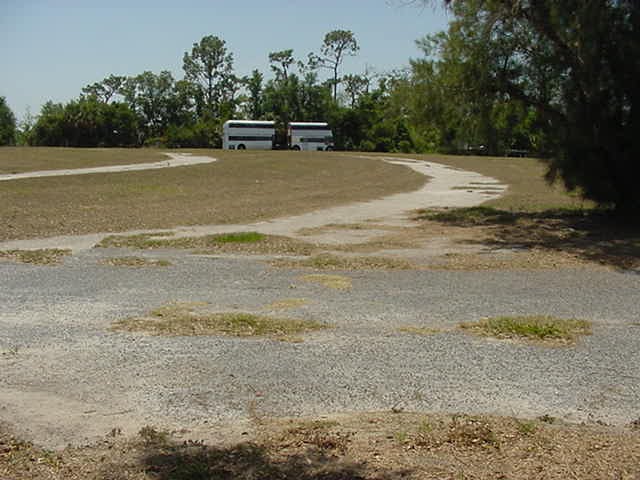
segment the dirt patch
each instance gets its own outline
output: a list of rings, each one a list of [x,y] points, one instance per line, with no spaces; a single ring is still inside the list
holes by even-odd
[[[345,479],[379,480],[395,478],[422,479],[461,478],[470,479],[507,478],[516,480],[533,478],[566,479],[636,478],[640,473],[640,432],[631,428],[614,428],[597,425],[574,425],[546,422],[542,419],[521,419],[484,416],[370,413],[307,419],[279,419],[259,418],[248,428],[243,426],[244,442],[205,442],[197,435],[204,432],[165,432],[149,426],[142,428],[135,437],[124,438],[116,428],[99,444],[54,452],[41,449],[12,436],[6,427],[0,427],[0,475],[17,480],[133,478],[140,479],[200,478],[269,479],[299,478],[308,480]]]

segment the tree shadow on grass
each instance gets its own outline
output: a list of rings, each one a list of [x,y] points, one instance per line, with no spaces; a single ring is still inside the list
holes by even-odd
[[[473,207],[442,210],[426,210],[419,213],[417,219],[434,221],[459,227],[480,228],[484,232],[475,239],[468,242],[485,245],[497,249],[513,249],[525,251],[535,249],[550,252],[560,252],[572,255],[581,260],[609,266],[622,270],[631,270],[638,271],[640,267],[640,225],[623,222],[604,210],[581,210],[563,209],[538,212],[511,212],[488,207]]]
[[[154,438],[147,437],[140,446],[138,462],[148,477],[159,480],[264,480],[296,479],[303,480],[388,480],[404,478],[411,472],[407,470],[397,471],[374,472],[363,463],[347,460],[345,449],[331,441],[319,442],[315,444],[291,446],[283,443],[264,444],[249,442],[223,447],[206,445],[199,442],[175,442],[163,434],[153,431]],[[114,480],[119,477],[112,470],[104,479]],[[122,478],[128,478],[125,474]]]

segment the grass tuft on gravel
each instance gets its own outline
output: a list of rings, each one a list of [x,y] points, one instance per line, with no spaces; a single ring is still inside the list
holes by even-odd
[[[0,260],[10,260],[22,263],[41,265],[54,265],[62,263],[62,258],[72,253],[71,250],[65,249],[39,249],[37,250],[14,250],[0,251]]]
[[[338,275],[316,274],[311,274],[309,275],[305,275],[299,278],[306,282],[314,283],[319,284],[327,288],[338,290],[347,290],[351,289],[352,285],[352,281],[349,277]]]
[[[126,248],[142,250],[159,249],[163,248],[192,250],[193,254],[202,255],[233,254],[284,255],[310,255],[317,249],[317,245],[287,237],[275,235],[266,235],[256,232],[239,232],[191,237],[185,237],[169,238],[174,234],[170,232],[162,234],[153,233],[124,236],[118,235],[108,236],[94,247],[99,248]]]
[[[124,236],[115,235],[106,237],[95,246],[98,248],[106,248],[110,247],[119,248],[151,249],[164,248],[186,249],[203,248],[209,248],[220,244],[239,243],[254,243],[259,242],[266,237],[258,232],[233,232],[229,233],[192,237],[165,238],[171,233],[149,234],[143,234]]]
[[[170,261],[166,260],[147,259],[141,257],[129,256],[127,257],[116,257],[104,259],[100,263],[108,266],[137,268],[148,267],[166,267],[172,265]]]
[[[411,263],[405,260],[385,257],[361,256],[340,256],[327,253],[315,255],[308,258],[299,260],[293,259],[280,259],[271,263],[275,266],[289,268],[312,268],[318,270],[406,270],[412,268]]]
[[[277,300],[269,304],[264,307],[265,310],[286,310],[298,308],[308,304],[309,300],[302,298],[284,298],[286,299]]]
[[[111,329],[115,331],[136,332],[159,336],[213,336],[217,335],[243,337],[261,337],[266,336],[286,339],[290,336],[327,328],[325,324],[316,321],[286,318],[280,318],[241,312],[209,312],[195,311],[200,304],[194,303],[176,303],[163,306],[150,312],[148,316],[127,318],[114,322]]]
[[[589,321],[573,319],[562,319],[549,316],[539,315],[535,316],[503,316],[484,319],[478,322],[468,323],[461,323],[461,328],[483,336],[489,336],[499,338],[524,339],[553,343],[573,343],[580,335],[591,335],[591,325]]]
[[[437,334],[442,333],[442,330],[432,328],[416,326],[408,325],[397,328],[398,332],[403,333],[414,335],[424,336],[428,336]]]

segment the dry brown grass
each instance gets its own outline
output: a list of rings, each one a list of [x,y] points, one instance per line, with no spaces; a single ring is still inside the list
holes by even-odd
[[[595,211],[555,210],[543,212],[513,212],[486,207],[474,207],[458,209],[422,210],[415,217],[424,232],[436,227],[446,236],[448,231],[456,235],[456,242],[479,246],[502,252],[495,255],[472,256],[466,255],[453,256],[439,263],[438,267],[451,269],[514,268],[549,268],[594,265],[603,265],[623,269],[640,269],[640,229],[636,226],[621,225],[604,213]],[[506,257],[504,252],[514,252]]]
[[[443,332],[443,330],[439,329],[410,325],[407,325],[397,328],[398,332],[403,333],[414,335],[424,336],[428,336],[438,334]]]
[[[197,308],[205,305],[194,303],[173,303],[151,311],[147,316],[126,318],[112,323],[112,331],[119,331],[141,333],[159,336],[207,336],[218,335],[242,337],[262,337],[267,336],[277,339],[290,340],[292,336],[326,328],[325,324],[309,320],[274,317],[241,312],[207,312]]]
[[[329,253],[322,253],[303,259],[279,259],[272,262],[272,265],[279,267],[296,268],[311,268],[317,270],[406,270],[412,267],[408,261],[401,259],[386,257],[362,256],[352,256],[336,255]]]
[[[306,282],[319,284],[327,288],[338,290],[348,290],[352,288],[352,282],[350,278],[345,276],[338,275],[316,274],[311,274],[309,275],[304,275],[300,277],[301,280]]]
[[[133,229],[159,229],[182,225],[245,223],[306,212],[355,201],[361,201],[419,188],[425,181],[423,176],[408,169],[375,160],[348,158],[329,152],[231,152],[202,150],[195,153],[219,158],[218,162],[202,165],[147,171],[27,179],[0,183],[3,207],[0,211],[0,240],[98,232],[115,232]],[[114,155],[126,163],[130,160],[123,155],[139,156],[141,150],[125,150]],[[82,153],[88,156],[98,152],[88,149]],[[159,153],[154,150],[142,150],[153,156]],[[50,149],[50,155],[58,155],[58,149]]]
[[[172,249],[183,249],[192,250],[194,254],[205,255],[229,254],[264,255],[309,255],[318,250],[320,246],[287,237],[274,235],[265,235],[254,232],[239,232],[191,237],[174,237],[170,231],[162,233],[142,234],[124,236],[120,235],[108,236],[95,246],[99,248],[127,248],[145,250],[165,248]]]
[[[133,438],[121,438],[117,432],[94,445],[51,452],[33,446],[10,435],[6,428],[0,428],[0,477],[15,480],[83,480],[126,479],[148,480],[233,478],[238,480],[294,478],[308,480],[459,479],[474,480],[500,478],[523,480],[532,478],[598,480],[605,478],[634,479],[640,477],[640,433],[637,429],[594,425],[575,425],[535,420],[485,416],[368,413],[316,419],[275,419],[263,418],[243,443],[211,445],[189,438],[188,434],[174,434],[146,426]]]
[[[146,149],[111,148],[73,148],[51,147],[1,147],[0,152],[0,174],[8,174],[47,170],[83,168],[89,168],[103,166],[158,162],[169,158],[161,153],[166,150]]]
[[[7,260],[30,264],[43,265],[56,265],[61,263],[64,257],[71,254],[71,250],[65,249],[38,249],[36,250],[14,250],[0,251],[0,260]]]
[[[146,258],[131,256],[126,257],[116,257],[104,259],[99,262],[104,265],[119,267],[141,268],[146,267],[164,267],[171,266],[171,262],[167,260],[148,259]]]
[[[284,298],[286,299],[277,300],[265,306],[264,310],[272,311],[279,310],[287,310],[299,308],[306,305],[310,303],[308,299],[302,298]]]

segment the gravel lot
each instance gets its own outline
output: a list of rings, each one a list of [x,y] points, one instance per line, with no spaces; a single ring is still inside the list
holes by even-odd
[[[573,421],[599,421],[622,425],[640,417],[640,336],[638,295],[640,276],[601,270],[565,270],[530,272],[344,272],[354,282],[351,291],[338,291],[301,281],[302,271],[275,269],[258,260],[191,256],[182,252],[145,252],[149,257],[171,259],[171,267],[134,269],[99,265],[99,259],[123,253],[112,250],[90,250],[66,259],[63,266],[47,267],[0,263],[0,368],[0,417],[13,423],[22,433],[44,445],[55,446],[92,440],[117,427],[132,433],[147,423],[170,428],[202,426],[211,422],[241,420],[257,415],[299,415],[349,411],[388,410],[392,408],[427,411],[492,413],[527,417],[547,414]],[[308,304],[278,314],[322,320],[335,328],[306,335],[304,343],[287,343],[266,339],[243,339],[212,337],[154,337],[108,331],[112,320],[141,314],[172,301],[206,301],[214,311],[261,311],[272,302],[290,298],[305,298]],[[535,313],[584,318],[594,321],[593,335],[568,348],[550,348],[472,337],[454,329],[458,323],[492,315]],[[436,335],[416,336],[397,332],[402,325],[427,326],[446,330]]]
[[[391,410],[484,413],[528,417],[546,414],[566,420],[626,424],[640,417],[640,275],[603,269],[457,272],[438,271],[334,272],[351,278],[352,289],[339,291],[301,280],[306,271],[273,268],[259,258],[194,256],[182,251],[144,251],[134,255],[170,260],[172,266],[137,269],[100,265],[102,259],[132,252],[90,248],[102,235],[8,242],[0,248],[69,247],[75,251],[61,266],[49,267],[0,262],[0,420],[10,422],[20,435],[50,447],[94,441],[115,428],[132,434],[145,425],[171,429],[199,429],[217,422],[242,422],[257,416],[321,415],[336,412]],[[208,302],[211,311],[246,311],[313,319],[330,324],[333,328],[306,335],[302,343],[222,337],[157,337],[109,331],[112,321],[143,313],[172,302]],[[405,209],[425,205],[426,198],[455,205],[474,205],[492,196],[455,187],[466,183],[492,179],[415,161],[412,168],[421,168],[434,178],[422,192],[396,195],[386,204],[381,200],[243,227],[271,233],[294,234],[298,229],[340,221],[347,223],[381,215],[379,222],[396,224],[406,218]],[[455,327],[462,322],[503,314],[546,314],[593,321],[593,334],[572,347],[552,348],[468,336]],[[286,311],[269,312],[268,304],[288,299],[305,299],[308,303]],[[397,331],[401,326],[432,327],[442,332],[422,337]],[[214,227],[174,229],[180,235],[207,234],[218,230]]]

